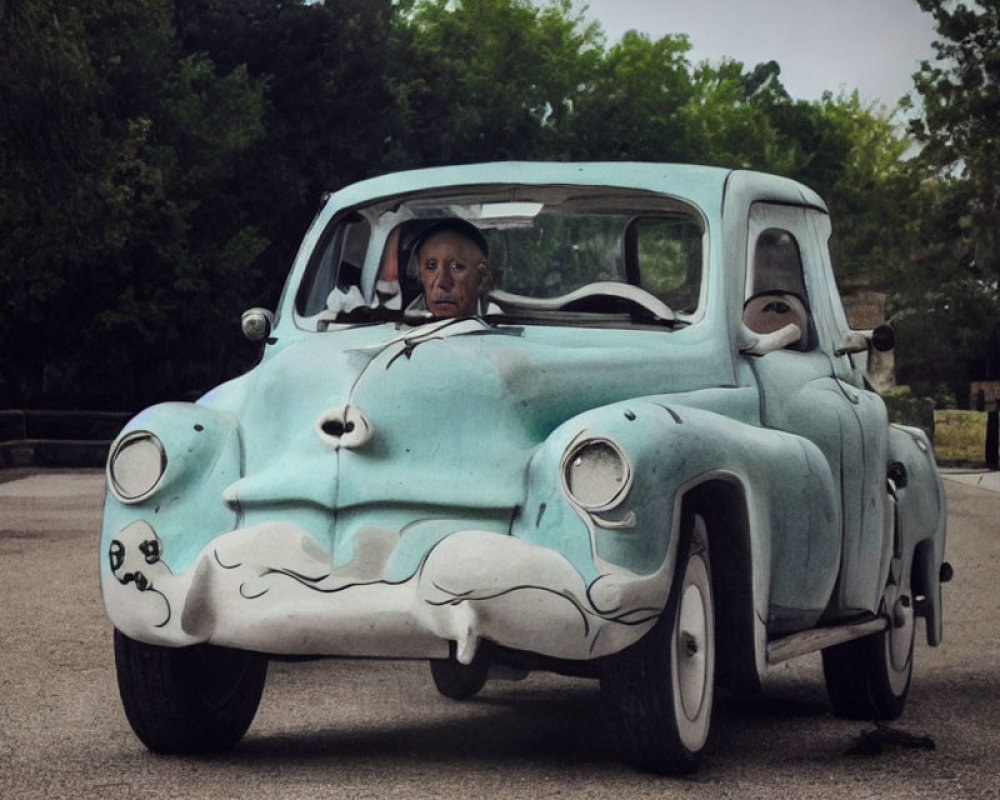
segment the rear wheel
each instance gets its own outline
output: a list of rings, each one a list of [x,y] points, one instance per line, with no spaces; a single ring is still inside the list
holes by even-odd
[[[114,639],[115,657],[119,689],[127,718],[136,735],[152,751],[162,753],[209,753],[230,749],[243,736],[255,716],[265,684],[268,660],[261,654],[204,644],[181,648],[168,648],[135,641],[115,629]]]
[[[822,654],[824,675],[828,694],[835,713],[842,718],[861,720],[895,720],[902,714],[911,683],[915,632],[913,607],[908,597],[902,596],[895,601],[888,628],[883,632],[825,649]]]
[[[715,624],[707,530],[703,518],[690,514],[679,549],[675,577],[667,605],[655,626],[639,642],[605,660],[602,666],[601,687],[605,699],[609,730],[624,759],[641,769],[674,775],[695,770],[709,734],[714,693],[715,649]]]
[[[882,632],[826,649],[822,652],[823,668],[829,698],[836,714],[844,718],[862,720],[895,720],[902,714],[911,683],[915,634],[915,612],[907,572],[904,568],[900,534],[897,526],[894,530],[893,554],[889,575],[881,604],[881,612],[888,620],[888,627]]]

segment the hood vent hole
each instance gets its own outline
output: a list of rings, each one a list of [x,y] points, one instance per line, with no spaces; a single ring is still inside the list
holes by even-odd
[[[346,433],[354,432],[355,426],[353,421],[344,422],[336,419],[329,419],[324,421],[321,427],[325,434],[335,437],[340,437]]]
[[[324,412],[315,423],[315,430],[317,434],[324,443],[336,450],[343,448],[354,449],[364,446],[373,436],[374,430],[371,423],[362,411],[356,406],[345,405],[331,408]]]

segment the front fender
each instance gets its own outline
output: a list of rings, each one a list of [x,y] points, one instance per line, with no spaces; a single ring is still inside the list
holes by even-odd
[[[137,606],[134,591],[120,591],[131,582],[155,603],[156,576],[179,573],[187,569],[209,540],[238,526],[238,513],[223,502],[223,490],[241,476],[241,450],[239,425],[235,415],[188,403],[164,403],[144,410],[127,424],[110,448],[112,459],[121,440],[139,431],[153,433],[162,444],[164,455],[163,474],[153,491],[136,502],[124,501],[113,492],[109,461],[101,545],[101,579],[106,608],[113,622],[127,634],[131,628],[130,619]]]
[[[828,603],[836,581],[840,556],[840,516],[830,468],[819,449],[803,437],[746,424],[721,414],[675,403],[667,396],[616,403],[576,416],[555,430],[530,461],[525,507],[513,526],[513,534],[532,542],[557,549],[575,565],[588,584],[617,573],[650,577],[648,602],[663,606],[672,576],[680,521],[680,503],[690,490],[721,475],[740,484],[749,506],[751,566],[756,607],[763,620],[784,614],[801,624],[817,619]],[[589,437],[612,440],[629,459],[632,485],[615,508],[590,513],[568,495],[560,475],[567,449]]]

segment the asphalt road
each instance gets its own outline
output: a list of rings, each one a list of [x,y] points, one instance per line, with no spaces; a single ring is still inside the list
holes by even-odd
[[[597,718],[595,683],[538,674],[518,683],[492,682],[475,700],[458,703],[437,696],[425,665],[416,662],[334,661],[272,664],[261,709],[245,740],[229,755],[213,758],[160,757],[149,754],[133,736],[121,710],[114,677],[110,627],[103,614],[97,578],[97,546],[103,478],[100,472],[0,473],[0,798],[441,798],[845,798],[1000,798],[1000,495],[973,478],[954,476],[948,479],[950,524],[948,554],[957,576],[945,589],[945,644],[929,649],[919,629],[914,682],[906,712],[872,753],[853,752],[874,726],[838,720],[828,710],[818,655],[786,663],[769,673],[762,695],[749,699],[719,698],[710,752],[694,778],[676,779],[642,775],[613,761]]]

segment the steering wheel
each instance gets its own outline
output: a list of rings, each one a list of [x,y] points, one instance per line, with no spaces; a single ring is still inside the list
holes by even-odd
[[[559,311],[582,311],[616,313],[623,310],[635,318],[658,322],[674,322],[676,317],[672,309],[665,303],[643,288],[634,285],[611,281],[604,281],[587,284],[565,295],[551,299]]]

